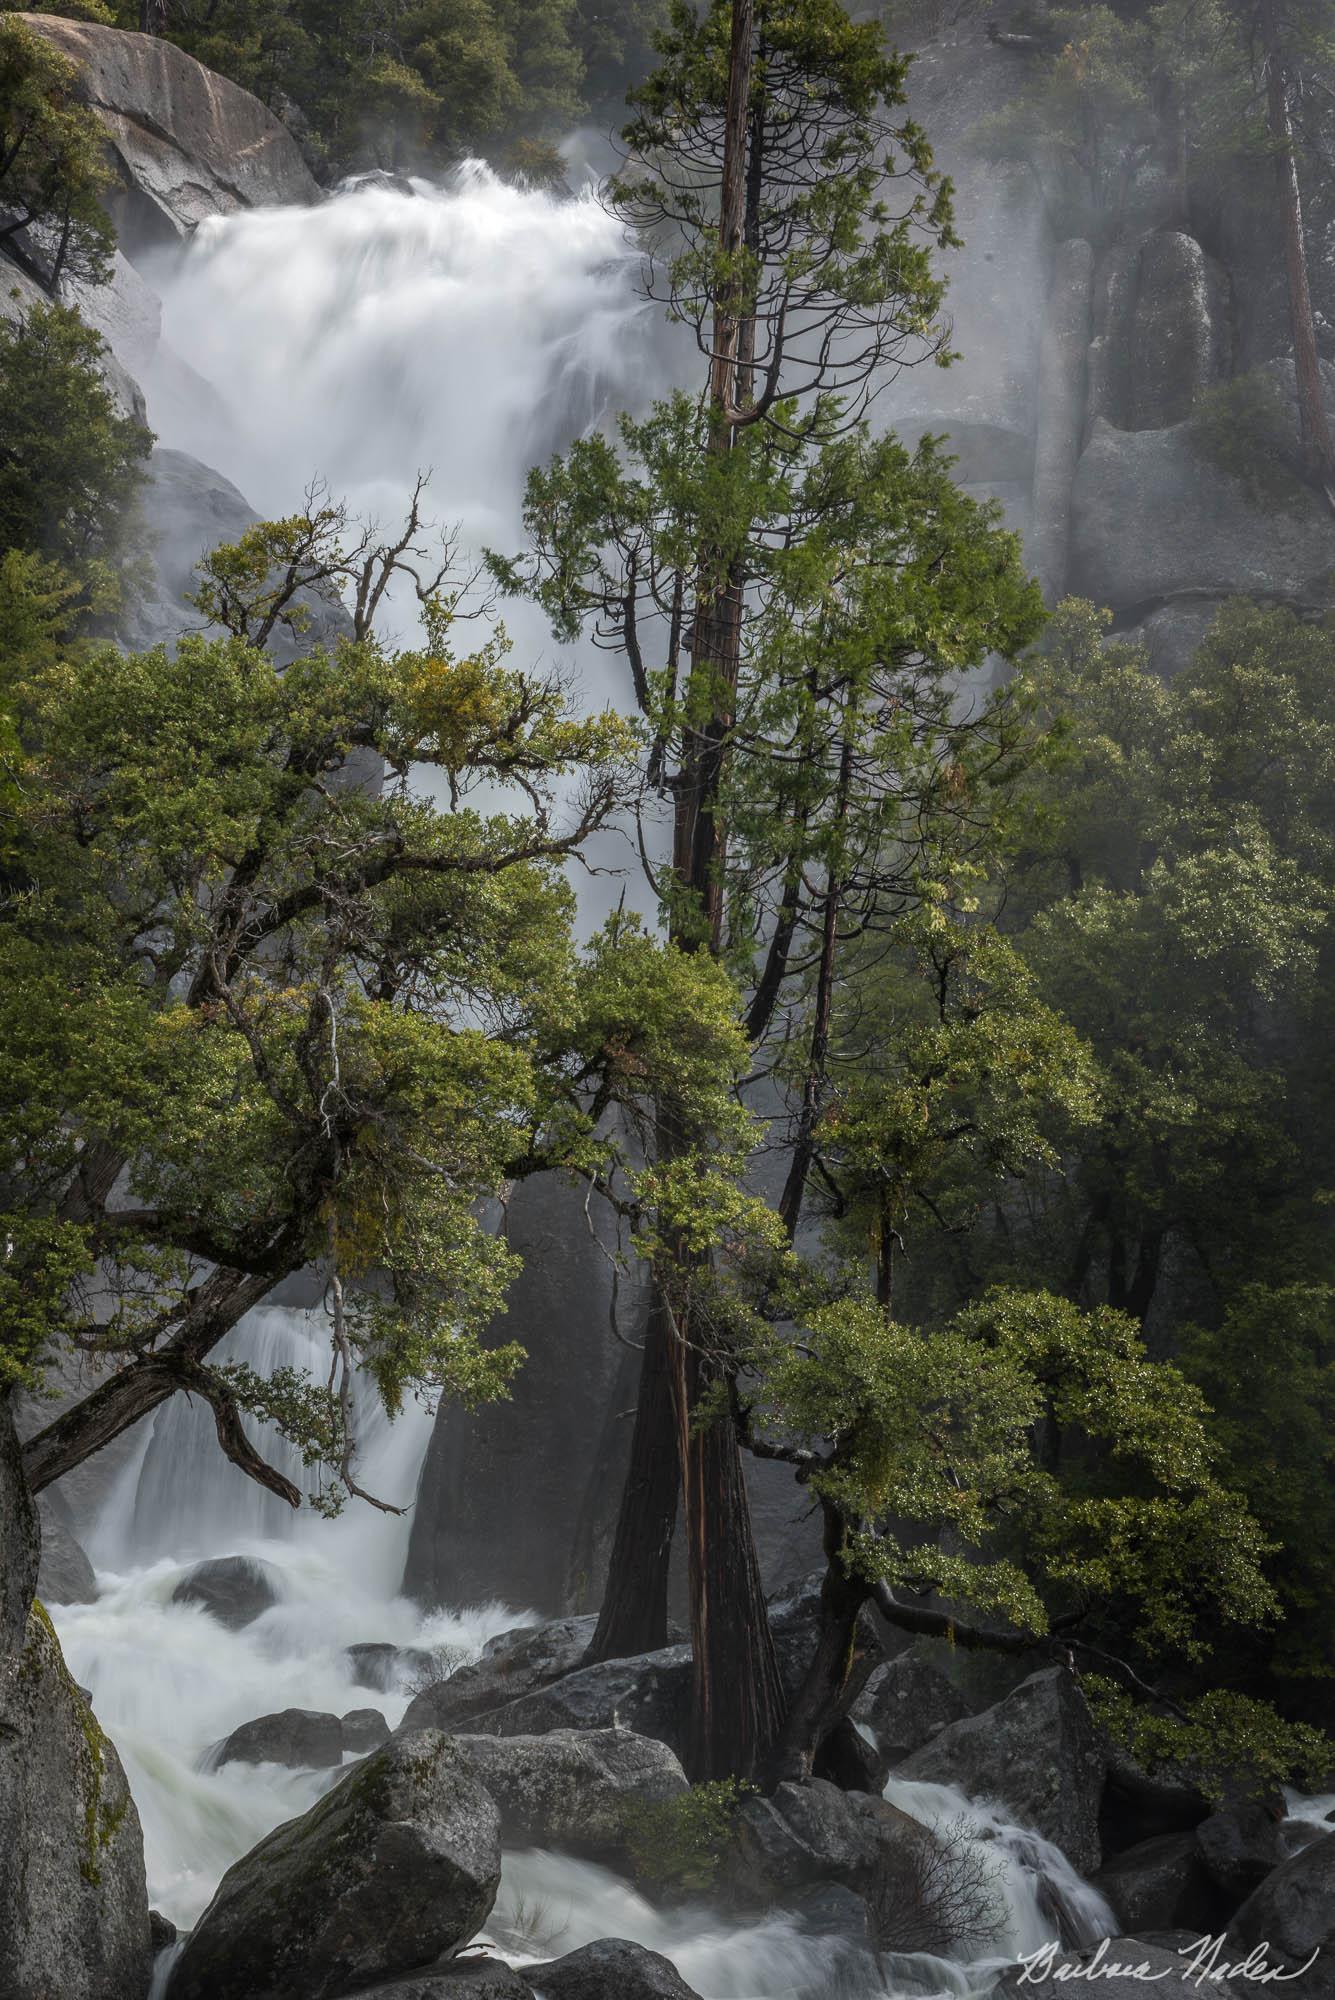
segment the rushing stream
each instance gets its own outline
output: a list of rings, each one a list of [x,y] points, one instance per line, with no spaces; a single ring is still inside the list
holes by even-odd
[[[433,511],[457,528],[462,550],[515,546],[526,467],[617,407],[641,405],[666,384],[671,350],[634,290],[636,257],[592,195],[566,201],[505,186],[483,168],[465,169],[448,188],[355,186],[316,210],[264,210],[204,225],[187,251],[151,274],[163,297],[168,353],[146,376],[151,418],[162,440],[217,467],[269,516],[293,510],[313,477],[357,511],[396,519],[418,469],[432,468]],[[224,1869],[275,1824],[305,1809],[338,1774],[299,1774],[274,1765],[216,1764],[216,1746],[237,1724],[290,1706],[340,1713],[375,1706],[395,1725],[412,1692],[358,1687],[345,1647],[377,1640],[470,1658],[493,1633],[523,1621],[523,1611],[492,1604],[426,1618],[398,1593],[407,1523],[354,1506],[337,1522],[291,1512],[219,1457],[208,1414],[178,1398],[139,1428],[110,1501],[82,1530],[102,1586],[96,1604],[54,1608],[68,1663],[122,1754],[144,1826],[151,1901],[181,1926],[198,1918]],[[892,1800],[930,1824],[963,1817],[998,1887],[1005,1932],[974,1967],[923,1958],[890,1961],[878,1972],[780,1914],[750,1925],[704,1909],[655,1910],[629,1883],[597,1865],[544,1852],[511,1855],[487,1937],[514,1963],[537,1962],[610,1934],[663,1951],[706,2000],[858,2000],[888,1993],[962,1994],[987,1988],[991,1964],[1051,1937],[1059,1920],[1072,1941],[1107,1928],[1108,1912],[1054,1848],[941,1788],[890,1786]],[[269,1565],[280,1600],[239,1632],[171,1596],[184,1571],[200,1556],[249,1553]],[[431,1417],[411,1406],[394,1425],[364,1409],[362,1481],[391,1500],[412,1501]],[[322,1312],[270,1307],[250,1315],[228,1344],[263,1372],[327,1355]],[[529,657],[551,653],[547,635],[522,612],[506,621]],[[298,1480],[296,1456],[268,1437],[264,1450]],[[586,678],[610,669],[579,661]]]

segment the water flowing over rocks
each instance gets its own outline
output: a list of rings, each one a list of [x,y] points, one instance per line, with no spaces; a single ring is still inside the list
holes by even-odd
[[[20,16],[77,65],[84,95],[105,127],[122,185],[110,204],[124,248],[186,234],[206,217],[271,203],[307,203],[319,199],[319,191],[293,139],[277,118],[249,93],[207,69],[166,40],[93,23],[33,13]]]
[[[1229,1932],[1229,1944],[1241,1947],[1240,1953],[1265,1945],[1268,1964],[1282,1964],[1291,1974],[1315,1960],[1291,1989],[1305,2000],[1330,2000],[1335,1993],[1335,1836],[1333,1832],[1312,1844],[1274,1870],[1238,1911]]]
[[[361,1765],[306,1814],[281,1826],[228,1871],[172,1973],[170,2000],[334,2000],[362,1986],[431,1964],[465,1944],[487,1920],[500,1880],[499,1814],[458,1747],[436,1732],[405,1734]]]
[[[614,1938],[593,1943],[552,1963],[531,1968],[530,1975],[545,2000],[699,2000],[666,1957],[631,1942]]]
[[[983,1713],[948,1725],[900,1766],[899,1776],[954,1785],[971,1797],[995,1801],[1059,1846],[1079,1871],[1092,1874],[1100,1860],[1098,1817],[1107,1764],[1083,1695],[1067,1670],[1054,1667],[1029,1677],[1005,1699]]]
[[[625,1845],[627,1808],[637,1801],[659,1802],[683,1795],[689,1786],[677,1757],[664,1744],[622,1728],[580,1732],[557,1730],[541,1736],[463,1736],[452,1739],[500,1811],[502,1840],[507,1847],[542,1846],[600,1859],[618,1859]]]

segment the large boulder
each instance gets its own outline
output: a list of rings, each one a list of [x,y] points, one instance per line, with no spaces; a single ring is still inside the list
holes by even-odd
[[[699,2000],[668,1959],[638,1944],[622,1939],[603,1939],[575,1951],[554,1962],[529,1968],[529,1974],[544,2000]]]
[[[1169,1832],[1127,1849],[1106,1863],[1094,1879],[1094,1886],[1103,1894],[1126,1932],[1135,1934],[1181,1928],[1218,1930],[1227,1919],[1232,1906],[1224,1901],[1208,1875],[1192,1832]]]
[[[944,1728],[969,1716],[970,1705],[936,1665],[915,1651],[908,1651],[875,1669],[851,1711],[853,1719],[872,1729],[892,1767],[928,1742]]]
[[[227,1556],[204,1561],[194,1566],[178,1583],[172,1592],[172,1603],[197,1604],[228,1629],[241,1630],[279,1601],[273,1573],[269,1565],[251,1557]]]
[[[1189,417],[1205,392],[1222,376],[1228,357],[1229,290],[1223,274],[1194,237],[1176,230],[1161,230],[1147,236],[1140,251],[1136,302],[1129,344],[1129,427],[1138,430],[1168,427]]]
[[[1070,589],[1118,612],[1145,613],[1165,599],[1249,594],[1304,606],[1325,606],[1331,599],[1330,513],[1321,499],[1298,491],[1290,504],[1259,506],[1241,483],[1212,463],[1197,444],[1192,425],[1137,432],[1118,431],[1100,418],[1080,461],[1074,481]]]
[[[1100,1864],[1098,1819],[1107,1763],[1081,1690],[1067,1670],[1055,1666],[1032,1675],[1003,1700],[982,1713],[948,1725],[899,1767],[899,1776],[958,1787],[971,1800],[990,1800],[1059,1846],[1078,1872],[1091,1874]]]
[[[461,1961],[368,1989],[359,1989],[354,2000],[533,2000],[533,1990],[526,1978],[498,1961],[479,1957]]]
[[[679,1749],[684,1736],[691,1681],[691,1648],[682,1644],[653,1653],[600,1663],[577,1671],[508,1704],[470,1718],[469,1732],[506,1736],[541,1735],[553,1731],[627,1729]],[[427,1688],[410,1704],[403,1727],[433,1726],[435,1688]]]
[[[9,2000],[143,2000],[150,1976],[151,1950],[141,1828],[119,1759],[66,1670],[55,1632],[40,1605],[32,1606],[23,1647],[0,1660],[0,1992]]]
[[[866,1906],[868,1931],[882,1951],[944,1953],[966,1941],[975,1955],[1001,1932],[1005,1914],[989,1878],[961,1843],[955,1846],[886,1800],[843,1791],[821,1778],[802,1784],[785,1781],[770,1796],[744,1799],[735,1817],[732,1843],[723,1861],[722,1879],[731,1896],[746,1907],[801,1909],[805,1897],[840,1886],[855,1893]]]
[[[104,126],[121,184],[110,203],[123,246],[133,255],[136,247],[189,234],[204,219],[270,203],[310,204],[320,193],[288,130],[253,95],[201,65],[167,40],[79,20],[27,13],[22,18],[77,65],[82,93]]]
[[[481,1657],[422,1689],[409,1711],[415,1718],[415,1726],[433,1726],[452,1732],[476,1716],[503,1706],[577,1670],[593,1636],[597,1620],[592,1614],[499,1633],[484,1646]],[[366,1655],[371,1649],[361,1646],[348,1651]]]
[[[1204,1869],[1232,1908],[1241,1903],[1287,1858],[1289,1851],[1284,1838],[1284,1806],[1281,1796],[1273,1800],[1255,1799],[1221,1809],[1207,1817],[1195,1828],[1195,1842]]]
[[[92,1565],[75,1536],[59,1500],[58,1489],[40,1496],[38,1502],[41,1532],[41,1548],[37,1592],[43,1602],[57,1604],[85,1604],[97,1600],[98,1588]]]
[[[234,1762],[255,1764],[272,1763],[298,1769],[327,1769],[341,1764],[344,1747],[344,1728],[340,1718],[332,1714],[293,1708],[256,1718],[238,1727],[224,1740],[216,1760],[218,1766]]]
[[[1268,1965],[1281,1965],[1291,1975],[1312,1964],[1291,1987],[1304,2000],[1330,2000],[1335,1994],[1335,1833],[1330,1833],[1275,1869],[1240,1908],[1229,1931],[1229,1943],[1246,1952],[1265,1945]]]
[[[622,1728],[593,1731],[557,1731],[541,1736],[465,1736],[454,1739],[500,1810],[502,1840],[507,1847],[542,1846],[603,1859],[617,1857],[624,1846],[627,1812],[635,1801],[662,1802],[689,1790],[680,1762],[665,1744]]]
[[[380,1748],[389,1740],[391,1733],[387,1720],[378,1709],[363,1708],[348,1712],[341,1719],[342,1744],[345,1753],[359,1756],[368,1754]]]
[[[498,1809],[476,1779],[465,1753],[437,1731],[402,1736],[361,1764],[306,1814],[279,1827],[228,1871],[173,1971],[169,2000],[339,2000],[347,1993],[433,1964],[465,1944],[487,1919],[499,1887],[501,1859]]]

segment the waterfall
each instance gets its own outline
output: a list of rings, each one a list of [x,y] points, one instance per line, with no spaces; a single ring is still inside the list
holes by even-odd
[[[310,480],[388,527],[400,518],[417,470],[432,469],[432,512],[456,530],[462,556],[519,546],[526,468],[622,407],[642,408],[670,382],[674,348],[635,290],[637,255],[591,192],[570,200],[508,186],[475,164],[443,186],[353,184],[316,209],[254,211],[204,223],[191,243],[149,272],[163,299],[164,344],[143,378],[152,422],[163,444],[191,453],[230,478],[263,515],[293,512]],[[354,1504],[336,1522],[286,1508],[220,1457],[209,1411],[179,1396],[142,1424],[111,1501],[86,1536],[102,1590],[96,1604],[54,1608],[66,1659],[124,1760],[143,1825],[151,1901],[182,1926],[196,1921],[226,1868],[280,1821],[305,1810],[339,1775],[217,1762],[219,1742],[240,1723],[290,1706],[341,1713],[374,1705],[395,1726],[410,1695],[356,1686],[346,1647],[371,1640],[468,1656],[526,1614],[497,1604],[426,1618],[398,1592],[407,1522]],[[993,1957],[970,1964],[922,1955],[883,1962],[811,1934],[781,1910],[750,1923],[702,1906],[660,1910],[610,1870],[557,1854],[510,1854],[488,1937],[515,1964],[532,1964],[608,1935],[633,1939],[667,1955],[706,2000],[872,2000],[887,1993],[962,1996],[987,1990],[997,1960],[1050,1938],[1058,1924],[1072,1941],[1108,1922],[1106,1908],[1051,1844],[940,1788],[892,1784],[886,1796],[930,1825],[969,1816],[970,1837],[998,1868],[1008,1925]],[[235,1553],[259,1557],[276,1579],[278,1602],[236,1632],[173,1594],[193,1559]],[[328,1327],[321,1304],[252,1311],[219,1352],[257,1368],[327,1367]],[[393,1424],[360,1393],[361,1483],[392,1502],[412,1501],[431,1415],[411,1404]],[[522,606],[506,615],[519,663],[552,662],[552,641],[536,614]],[[606,657],[580,651],[563,664],[584,676],[586,698],[621,698]],[[280,1437],[252,1425],[263,1454],[307,1490],[312,1477]],[[153,1995],[164,1992],[170,1954],[162,1956]]]

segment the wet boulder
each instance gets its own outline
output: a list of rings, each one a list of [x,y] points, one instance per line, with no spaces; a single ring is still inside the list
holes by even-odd
[[[1130,1934],[1184,1928],[1202,1931],[1222,1928],[1232,1906],[1222,1897],[1206,1871],[1192,1831],[1161,1834],[1127,1849],[1106,1863],[1092,1883],[1103,1894],[1121,1923]]]
[[[235,1555],[207,1560],[194,1566],[172,1591],[172,1602],[199,1605],[228,1629],[241,1630],[280,1600],[270,1565],[253,1558]]]
[[[469,1732],[508,1736],[545,1734],[554,1730],[602,1730],[622,1727],[679,1749],[684,1736],[692,1673],[690,1646],[681,1645],[626,1659],[608,1661],[576,1671],[528,1695],[471,1718]],[[404,1727],[414,1726],[429,1712],[430,1689],[408,1708]]]
[[[518,1628],[498,1635],[485,1645],[481,1657],[422,1690],[408,1710],[412,1725],[457,1730],[475,1716],[499,1708],[577,1670],[593,1636],[597,1620],[591,1615]],[[350,1651],[367,1652],[369,1648],[357,1648]]]
[[[1331,2000],[1335,1993],[1335,1836],[1333,1832],[1312,1844],[1274,1870],[1240,1908],[1229,1931],[1229,1945],[1245,1952],[1264,1945],[1268,1965],[1281,1965],[1290,1976],[1312,1963],[1291,1988],[1303,2000]]]
[[[391,1732],[384,1716],[378,1709],[364,1708],[351,1711],[341,1718],[342,1743],[345,1754],[360,1756],[377,1750],[390,1739]]]
[[[224,1741],[217,1758],[218,1766],[236,1762],[253,1764],[270,1763],[297,1769],[327,1769],[341,1764],[344,1748],[343,1724],[336,1715],[293,1708],[254,1719],[238,1727]]]
[[[363,1762],[305,1814],[280,1826],[227,1872],[173,1971],[170,2000],[330,2000],[435,1964],[467,1942],[486,1921],[499,1886],[501,1861],[498,1810],[477,1780],[463,1751],[436,1731],[403,1735]]]
[[[1208,1816],[1195,1829],[1195,1843],[1204,1868],[1232,1909],[1245,1900],[1288,1856],[1283,1833],[1284,1807],[1282,1796],[1271,1800],[1250,1800],[1235,1806],[1228,1806]]]
[[[892,1767],[933,1739],[942,1729],[969,1716],[971,1706],[939,1669],[912,1649],[875,1669],[851,1711],[852,1718],[873,1730]]]
[[[67,1672],[54,1630],[40,1605],[33,1605],[22,1647],[0,1658],[0,1988],[5,2000],[143,2000],[149,1978],[151,1946],[141,1827],[118,1756]]]
[[[541,1846],[602,1859],[618,1858],[624,1846],[627,1812],[637,1800],[655,1804],[683,1794],[690,1788],[677,1756],[663,1743],[621,1728],[596,1731],[556,1731],[540,1736],[463,1736],[453,1739],[500,1810],[502,1840],[507,1847]]]
[[[668,1959],[642,1946],[620,1939],[601,1939],[546,1965],[529,1968],[529,1976],[545,2000],[699,2000]]]
[[[1106,1772],[1106,1757],[1078,1684],[1066,1669],[1054,1666],[1032,1675],[992,1708],[948,1725],[899,1767],[899,1776],[957,1787],[971,1800],[988,1800],[1056,1844],[1081,1874],[1092,1874],[1100,1863],[1099,1813]]]

